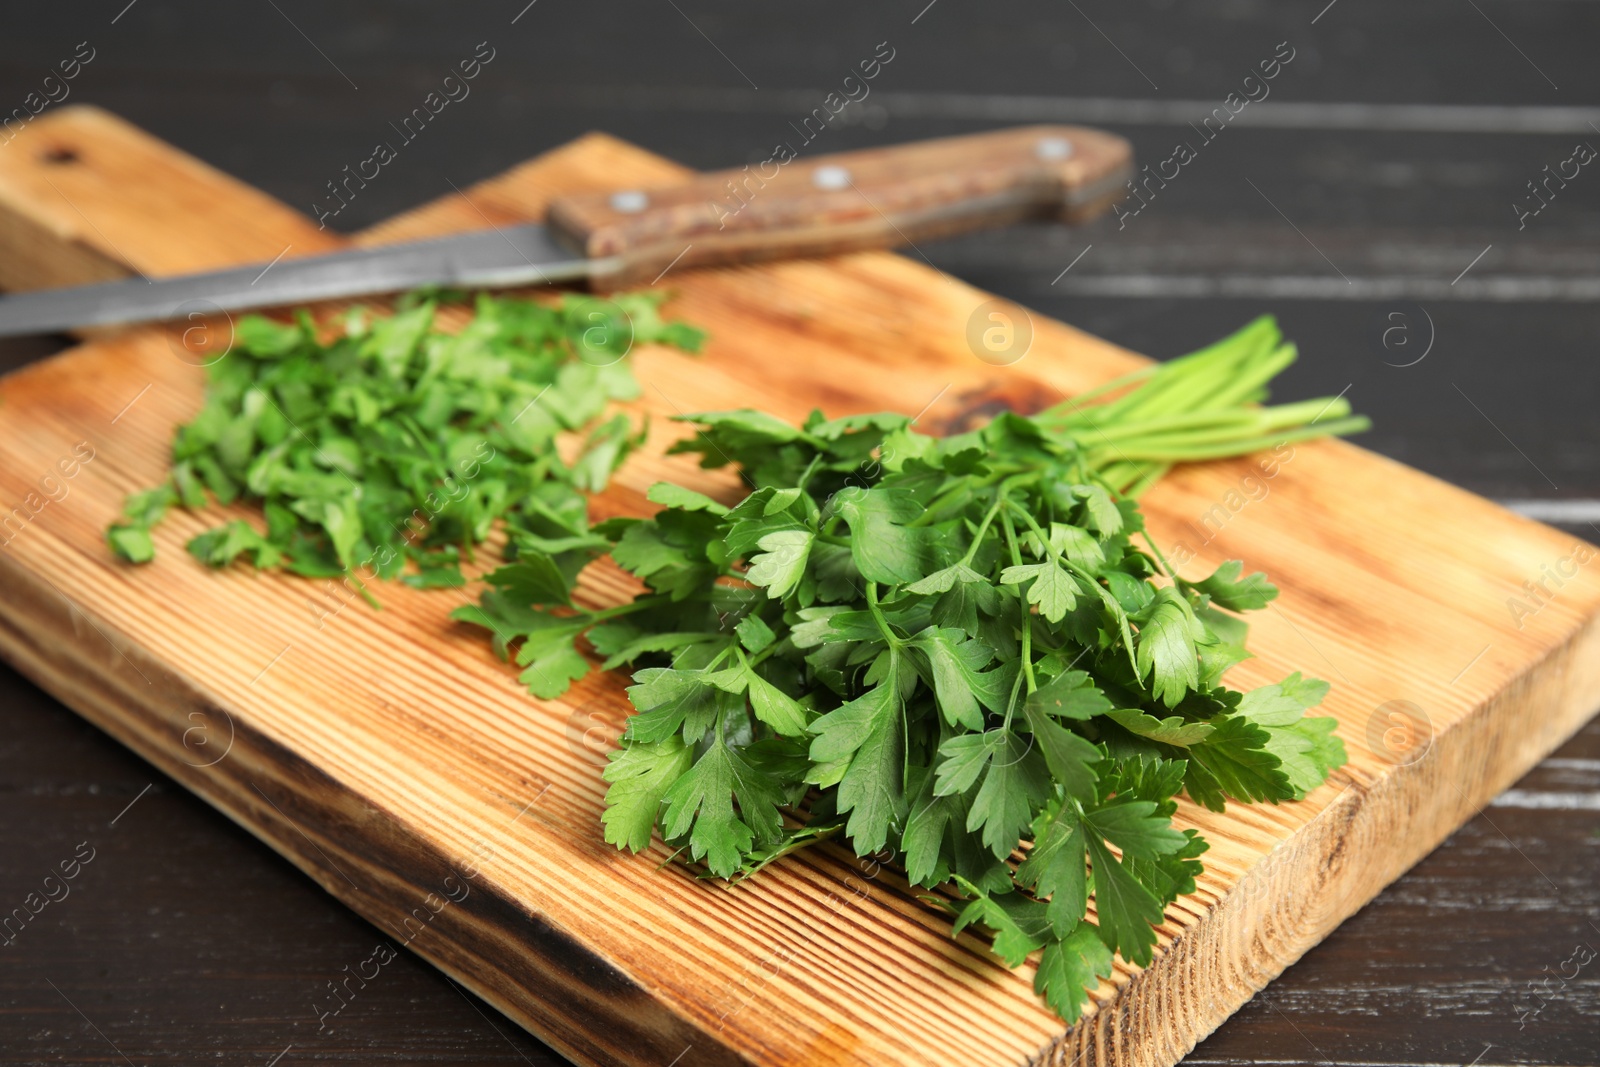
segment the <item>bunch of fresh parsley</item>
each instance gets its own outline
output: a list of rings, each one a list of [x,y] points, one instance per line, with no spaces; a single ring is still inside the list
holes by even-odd
[[[810,419],[798,427],[755,410],[687,415],[699,431],[676,447],[711,467],[735,463],[752,490],[732,507],[668,482],[652,489],[657,515],[604,521],[584,537],[516,542],[514,560],[490,575],[481,603],[454,616],[488,628],[534,694],[552,698],[589,669],[579,636],[612,668],[633,664],[632,717],[607,770],[606,840],[643,850],[655,831],[717,877],[744,877],[791,849],[840,834],[859,855],[890,853],[955,916],[954,928],[987,927],[998,955],[1013,967],[1041,948],[1035,987],[1066,1020],[1075,1020],[1113,957],[1148,964],[1165,906],[1194,888],[1205,841],[1172,825],[1178,793],[1219,812],[1226,803],[1301,799],[1346,759],[1331,718],[1306,716],[1328,687],[1296,675],[1244,694],[1223,684],[1224,672],[1247,656],[1239,612],[1264,606],[1278,590],[1232,561],[1199,581],[1178,576],[1146,537],[1134,496],[1174,462],[1247,452],[1279,442],[1364,428],[1341,398],[1262,408],[1266,382],[1295,356],[1268,318],[1207,349],[1136,374],[1032,417],[1004,413],[982,429],[940,439],[919,433],[898,413]],[[590,611],[572,601],[578,571],[604,553],[648,587],[631,603]]]
[[[472,320],[453,334],[435,328],[436,296],[403,298],[398,314],[375,318],[356,308],[332,331],[320,328],[305,311],[286,324],[256,315],[240,320],[233,350],[209,367],[205,407],[176,432],[171,474],[160,486],[129,497],[124,520],[108,529],[109,544],[122,559],[146,563],[155,553],[149,529],[172,507],[248,500],[263,505],[266,530],[236,519],[191,539],[189,552],[215,567],[240,559],[313,577],[397,578],[417,586],[462,585],[461,560],[503,517],[512,535],[541,540],[588,536],[586,492],[598,491],[642,436],[624,414],[600,420],[609,401],[634,398],[639,390],[623,358],[633,343],[659,342],[698,351],[702,332],[659,317],[660,296],[626,293],[607,300],[568,294],[555,306],[522,299],[479,296]],[[570,462],[558,455],[557,440],[577,437]]]

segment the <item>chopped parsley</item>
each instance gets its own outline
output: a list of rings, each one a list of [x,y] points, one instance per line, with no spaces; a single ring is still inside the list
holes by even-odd
[[[554,306],[517,298],[478,297],[473,318],[456,333],[435,328],[437,297],[411,296],[393,316],[374,318],[358,308],[329,333],[302,311],[288,324],[255,315],[240,320],[232,353],[209,366],[205,404],[197,416],[175,432],[172,473],[158,487],[129,497],[123,520],[107,531],[112,550],[131,562],[148,562],[155,553],[149,529],[174,505],[195,508],[241,500],[261,505],[265,528],[239,518],[202,533],[187,544],[194,557],[219,568],[237,560],[312,577],[395,578],[420,587],[465,584],[459,564],[502,518],[511,536],[543,544],[588,536],[586,492],[598,492],[643,436],[625,414],[603,417],[609,402],[636,397],[639,389],[623,358],[633,343],[659,342],[697,351],[702,332],[659,317],[657,296],[625,293],[609,301],[569,294]],[[567,461],[555,445],[570,437]]]

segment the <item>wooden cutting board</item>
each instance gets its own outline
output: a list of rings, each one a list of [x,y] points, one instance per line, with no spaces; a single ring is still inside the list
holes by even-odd
[[[126,494],[163,476],[172,427],[199,408],[203,375],[163,328],[106,334],[0,381],[0,651],[24,673],[273,846],[339,898],[576,1061],[597,1064],[1172,1064],[1272,978],[1575,730],[1600,703],[1600,583],[1587,545],[1345,442],[1294,446],[1266,477],[1256,459],[1181,468],[1146,497],[1150,528],[1163,549],[1189,548],[1195,574],[1228,557],[1269,573],[1284,593],[1252,626],[1253,659],[1235,670],[1241,687],[1302,670],[1327,679],[1351,763],[1303,803],[1179,814],[1212,842],[1198,891],[1169,908],[1151,967],[1119,968],[1084,1021],[1069,1031],[1031,993],[1032,966],[1010,972],[913,895],[897,873],[830,845],[806,850],[736,889],[694,879],[656,848],[634,857],[601,842],[602,750],[626,713],[622,677],[593,677],[560,701],[534,701],[474,633],[445,620],[462,593],[382,588],[380,612],[302,578],[204,570],[181,546],[224,514],[177,515],[158,530],[158,561],[137,569],[112,560],[102,536]],[[601,514],[645,512],[644,490],[664,476],[727,495],[733,480],[660,455],[679,429],[658,416],[750,404],[796,419],[816,405],[832,415],[892,408],[943,426],[1003,403],[1033,410],[1138,365],[1141,358],[1037,315],[1029,354],[1008,368],[979,361],[966,344],[968,318],[989,296],[907,258],[878,252],[820,261],[670,275],[673,314],[712,331],[704,357],[650,348],[634,355],[655,435],[594,509]],[[0,285],[17,288],[189,270],[312,253],[345,243],[291,210],[95,109],[63,108],[41,118],[0,153]],[[683,169],[605,136],[592,135],[359,236],[366,245],[535,218],[559,192],[673,180]],[[621,581],[596,579],[584,591],[598,601],[627,595]],[[1342,358],[1301,337],[1309,359]]]

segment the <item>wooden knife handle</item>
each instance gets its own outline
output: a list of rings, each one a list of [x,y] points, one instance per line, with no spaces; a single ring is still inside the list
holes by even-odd
[[[554,232],[596,261],[591,283],[599,290],[653,282],[667,269],[829,254],[895,245],[982,227],[1006,225],[1030,217],[1054,217],[1073,223],[1095,216],[1120,198],[1133,169],[1131,147],[1125,139],[1099,130],[1068,126],[1036,126],[823,156],[796,155],[786,144],[760,164],[704,175],[682,184],[569,195],[552,201],[547,222]]]

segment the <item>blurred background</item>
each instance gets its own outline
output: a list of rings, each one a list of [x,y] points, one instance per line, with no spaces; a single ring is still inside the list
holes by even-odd
[[[1592,0],[1293,0],[1108,0],[763,4],[711,0],[322,3],[276,0],[230,4],[98,1],[11,10],[0,46],[0,112],[21,104],[64,59],[82,62],[63,103],[96,103],[311,215],[343,168],[361,161],[465,57],[491,55],[465,98],[452,103],[328,223],[347,233],[491,175],[591,130],[603,130],[698,169],[759,162],[866,57],[893,52],[866,97],[844,109],[808,149],[820,153],[1038,122],[1100,125],[1132,140],[1140,163],[1159,164],[1185,142],[1195,154],[1152,198],[1078,229],[1034,226],[920,245],[939,269],[1145,354],[1171,358],[1270,310],[1303,353],[1279,387],[1285,397],[1344,392],[1376,425],[1359,443],[1592,540],[1600,540],[1600,440],[1592,413],[1600,391],[1600,167],[1588,166],[1600,144],[1600,4]],[[322,1035],[310,1006],[328,979],[382,936],[257,842],[5,668],[0,671],[10,728],[0,738],[0,894],[20,898],[59,855],[136,798],[65,906],[43,915],[0,968],[0,1063],[557,1063],[552,1053],[418,960],[404,956]],[[1600,967],[1585,970],[1530,1020],[1528,990],[1582,944],[1600,944],[1600,730],[1594,723],[1265,991],[1193,1053],[1188,1063],[1594,1064],[1600,1061]],[[1279,73],[1209,141],[1199,123],[1272,59]],[[0,347],[6,365],[66,342],[32,338]]]

